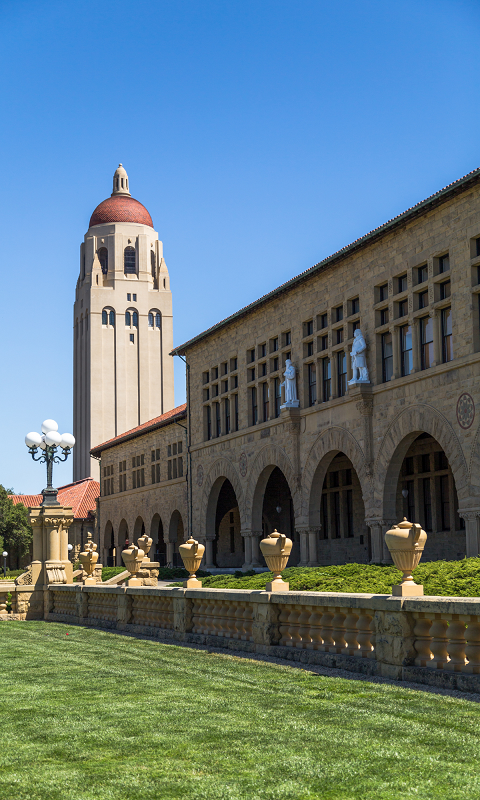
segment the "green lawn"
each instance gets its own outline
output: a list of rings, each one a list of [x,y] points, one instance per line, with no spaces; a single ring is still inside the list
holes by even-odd
[[[365,682],[317,676],[306,671],[131,638],[92,629],[42,622],[0,622],[2,665],[0,673],[0,734],[0,797],[4,800],[135,800],[181,798],[185,800],[308,800],[379,800],[407,798],[480,798],[479,750],[480,706],[473,702]]]

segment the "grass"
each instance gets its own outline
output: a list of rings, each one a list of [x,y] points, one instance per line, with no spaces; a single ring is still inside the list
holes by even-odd
[[[0,753],[0,797],[4,800],[170,800],[393,800],[404,798],[455,800],[480,797],[479,750],[480,704],[389,685],[320,676],[303,670],[122,636],[93,629],[43,622],[1,622],[2,653],[0,723],[3,743]]]
[[[4,578],[3,572],[3,568],[2,568],[0,576],[0,580],[5,580],[9,581],[13,580],[17,577],[25,572],[27,568],[15,570],[9,570],[7,569],[6,573],[6,577]]]
[[[390,594],[392,585],[400,582],[403,574],[392,565],[352,564],[311,568],[291,567],[284,570],[282,576],[290,585],[290,590],[305,591],[352,592]],[[480,556],[456,561],[439,561],[422,563],[413,573],[414,581],[424,585],[424,595],[480,597]],[[235,575],[217,575],[208,577],[202,580],[203,587],[247,589],[264,589],[267,583],[274,576],[270,572],[242,575],[239,572]]]

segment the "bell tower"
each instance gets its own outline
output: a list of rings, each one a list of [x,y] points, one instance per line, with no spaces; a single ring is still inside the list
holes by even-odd
[[[163,257],[163,245],[154,229],[150,214],[142,204],[130,196],[128,175],[121,163],[113,176],[113,193],[93,211],[88,229],[80,248],[80,273],[77,283],[74,307],[74,416],[73,429],[77,444],[74,450],[73,481],[90,476],[99,479],[98,462],[90,457],[91,448],[170,410],[174,404],[173,359],[169,354],[173,348],[172,305],[168,270]]]

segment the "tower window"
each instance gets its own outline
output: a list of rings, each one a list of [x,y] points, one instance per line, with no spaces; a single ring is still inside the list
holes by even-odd
[[[130,334],[130,342],[133,343],[134,343],[134,334],[132,334],[134,333]]]
[[[112,310],[110,310],[109,315],[109,320],[110,326],[114,327],[115,325],[115,312]]]
[[[108,323],[108,315],[106,310],[103,310],[102,313],[102,325],[107,325]]]
[[[132,315],[132,319],[133,325],[134,327],[138,327],[138,314],[135,310]]]
[[[154,317],[153,313],[150,312],[148,315],[148,327],[153,328],[154,326]]]
[[[136,274],[136,257],[135,250],[132,246],[127,246],[124,251],[124,274]]]
[[[151,251],[151,271],[152,277],[156,278],[155,277],[156,271],[156,262],[155,255],[154,251]]]
[[[131,325],[131,315],[129,311],[128,310],[125,314],[125,325],[128,327],[132,326]]]
[[[161,328],[161,314],[158,312],[157,311],[155,318],[155,325],[157,328]]]
[[[98,256],[101,267],[102,272],[105,276],[108,272],[108,251],[106,247],[103,247],[98,250]]]

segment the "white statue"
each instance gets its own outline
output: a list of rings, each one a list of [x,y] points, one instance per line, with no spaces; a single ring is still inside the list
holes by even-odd
[[[352,370],[353,374],[352,379],[347,383],[350,385],[354,385],[360,383],[370,383],[368,370],[366,362],[366,355],[365,355],[367,347],[365,339],[360,329],[354,331],[354,339],[351,352],[352,366]]]
[[[299,407],[299,401],[297,396],[296,381],[296,370],[290,359],[286,359],[284,376],[285,380],[281,383],[281,387],[284,387],[285,401],[281,408],[290,407]]]

